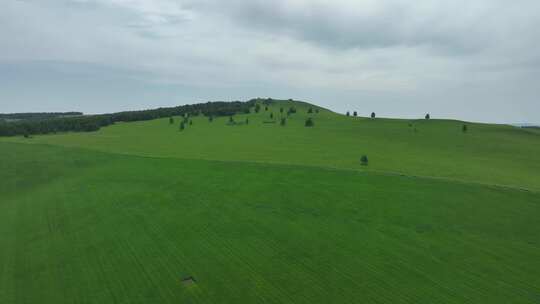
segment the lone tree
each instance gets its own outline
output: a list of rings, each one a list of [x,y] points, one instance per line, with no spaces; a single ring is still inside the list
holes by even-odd
[[[273,119],[274,117],[273,113],[274,112],[270,113],[270,119]]]
[[[255,109],[255,113],[259,113],[260,109],[260,104],[256,104]]]
[[[357,117],[357,111],[354,111],[353,114],[354,117]]]
[[[313,109],[311,107],[309,108],[307,113],[311,114],[312,112],[313,114]]]
[[[313,119],[311,118],[307,118],[305,122],[305,127],[313,127],[314,125]]]
[[[169,123],[172,124],[174,124],[174,118],[171,116],[169,119]]]
[[[350,112],[348,110],[346,113],[346,116],[350,116]]]
[[[361,165],[366,166],[368,165],[368,159],[367,155],[362,155],[360,159],[360,161]]]
[[[465,123],[462,127],[462,132],[465,133],[468,131],[468,127]]]
[[[426,114],[425,119],[429,120],[430,118],[430,114],[428,114],[430,113]]]
[[[376,116],[375,112],[372,112],[371,114],[371,118],[375,118]]]
[[[185,129],[185,125],[184,121],[182,121],[179,126],[179,130],[182,131]]]
[[[286,124],[286,118],[281,118],[280,124],[281,126],[285,126]]]

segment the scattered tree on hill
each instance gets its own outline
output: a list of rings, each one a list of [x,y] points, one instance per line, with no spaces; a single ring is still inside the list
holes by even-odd
[[[305,122],[305,127],[313,127],[314,125],[313,119],[311,118],[307,118]]]
[[[268,111],[268,106],[265,106],[265,111]]]
[[[375,112],[372,112],[371,114],[371,118],[375,118],[376,116]]]
[[[274,117],[273,113],[274,112],[270,113],[270,119],[273,119]]]
[[[281,126],[285,126],[286,124],[286,118],[281,118],[280,124]]]
[[[185,129],[185,125],[184,121],[182,121],[179,126],[179,130],[182,131]]]
[[[353,114],[354,117],[357,117],[358,113],[357,115],[357,111],[354,111]]]
[[[245,123],[245,124],[249,124],[249,118],[246,118]]]
[[[230,116],[229,117],[229,123],[234,123],[234,119],[232,115]]]
[[[189,120],[189,124],[190,126],[193,125],[193,121],[191,120]]]
[[[292,102],[294,100],[292,99],[288,99],[289,102]]]
[[[317,108],[315,109],[315,113],[319,114],[317,113],[319,113],[319,109]]]
[[[430,114],[429,113],[425,115],[425,119],[429,120],[430,118]]]
[[[313,113],[313,109],[310,107],[307,112],[309,114]]]
[[[360,159],[360,161],[361,165],[366,166],[368,165],[368,159],[367,155],[362,155]]]
[[[346,113],[346,116],[350,116],[350,112],[348,110]]]
[[[284,108],[282,107],[280,107],[280,113],[283,113],[284,112]]]
[[[260,109],[260,104],[257,103],[255,106],[255,113],[259,113]]]
[[[462,132],[465,133],[468,131],[468,127],[465,123],[462,127]]]
[[[174,118],[171,116],[169,119],[169,123],[172,124],[174,124]]]

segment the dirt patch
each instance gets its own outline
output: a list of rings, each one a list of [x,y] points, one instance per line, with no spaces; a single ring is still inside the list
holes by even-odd
[[[196,281],[194,277],[193,276],[189,276],[181,279],[181,283],[182,285],[187,287],[188,286],[192,286],[196,284]]]

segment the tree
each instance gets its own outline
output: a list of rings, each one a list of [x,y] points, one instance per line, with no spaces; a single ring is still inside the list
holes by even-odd
[[[265,111],[268,111],[268,106],[265,106]]]
[[[372,112],[371,114],[371,118],[375,118],[376,116],[375,112]]]
[[[190,126],[193,125],[193,121],[191,120],[189,120],[189,124]]]
[[[429,120],[430,118],[430,114],[429,113],[425,115],[425,119]]]
[[[280,107],[280,113],[283,113],[284,112],[284,108],[282,107]]]
[[[249,118],[246,118],[245,123],[245,124],[249,124]]]
[[[360,161],[361,165],[366,166],[368,165],[368,159],[367,155],[362,155],[360,159]]]
[[[209,116],[208,117],[209,122],[213,122],[213,116],[211,115]]]
[[[274,117],[273,113],[274,112],[270,113],[270,119],[273,119]]]
[[[229,117],[229,123],[234,123],[234,119],[232,115],[230,116]]]
[[[291,114],[298,112],[297,111],[295,107],[293,106],[289,108],[288,113]]]
[[[185,129],[185,125],[184,121],[182,121],[179,126],[179,130],[182,131]]]
[[[314,125],[313,119],[311,118],[307,118],[305,122],[305,127],[313,127]]]
[[[348,110],[346,113],[346,116],[350,116],[350,112]]]
[[[313,114],[313,109],[311,107],[309,108],[307,113],[311,114],[312,112]]]
[[[357,111],[354,111],[353,114],[354,117],[357,117]]]
[[[174,118],[171,116],[169,119],[169,123],[172,124],[174,124]]]
[[[468,131],[468,127],[465,123],[462,127],[462,132],[465,133]]]
[[[319,109],[317,108],[315,109],[315,113],[319,114],[317,113],[319,113]]]
[[[260,109],[260,104],[256,104],[255,109],[255,113],[259,113]]]
[[[281,126],[285,126],[286,124],[286,118],[281,118],[280,124]]]

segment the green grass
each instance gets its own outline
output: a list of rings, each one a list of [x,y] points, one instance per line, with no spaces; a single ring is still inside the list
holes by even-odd
[[[146,156],[215,160],[247,161],[327,167],[347,169],[392,172],[410,175],[439,177],[478,183],[493,184],[540,190],[540,134],[509,126],[468,123],[469,130],[466,134],[460,130],[464,122],[445,120],[411,120],[354,118],[336,114],[326,110],[311,115],[315,121],[315,128],[304,128],[308,105],[294,102],[300,112],[292,115],[284,128],[277,124],[263,124],[271,112],[279,118],[279,107],[288,108],[291,103],[284,101],[271,106],[269,112],[262,110],[259,114],[239,115],[235,118],[242,122],[248,116],[251,124],[243,126],[226,126],[228,117],[216,118],[212,124],[203,116],[193,118],[194,124],[183,132],[178,131],[178,118],[174,125],[169,125],[168,119],[131,123],[121,123],[94,133],[70,133],[59,135],[37,136],[31,139],[18,138],[0,139],[18,142],[50,144],[93,149],[101,151]],[[369,155],[370,163],[369,168],[362,168],[359,159],[364,154]]]
[[[461,133],[461,121],[415,121],[412,128],[404,120],[348,118],[324,110],[315,116],[315,128],[302,127],[306,115],[298,113],[285,126],[262,124],[263,114],[251,114],[249,126],[226,126],[226,117],[210,123],[201,117],[183,132],[165,120],[119,124],[94,133],[73,133],[45,136],[0,139],[0,303],[406,303],[540,303],[540,183],[538,169],[539,134],[505,126],[470,124],[468,134]],[[369,167],[361,167],[358,160],[363,153],[370,157]],[[182,284],[181,279],[192,275],[197,282],[189,287]]]

